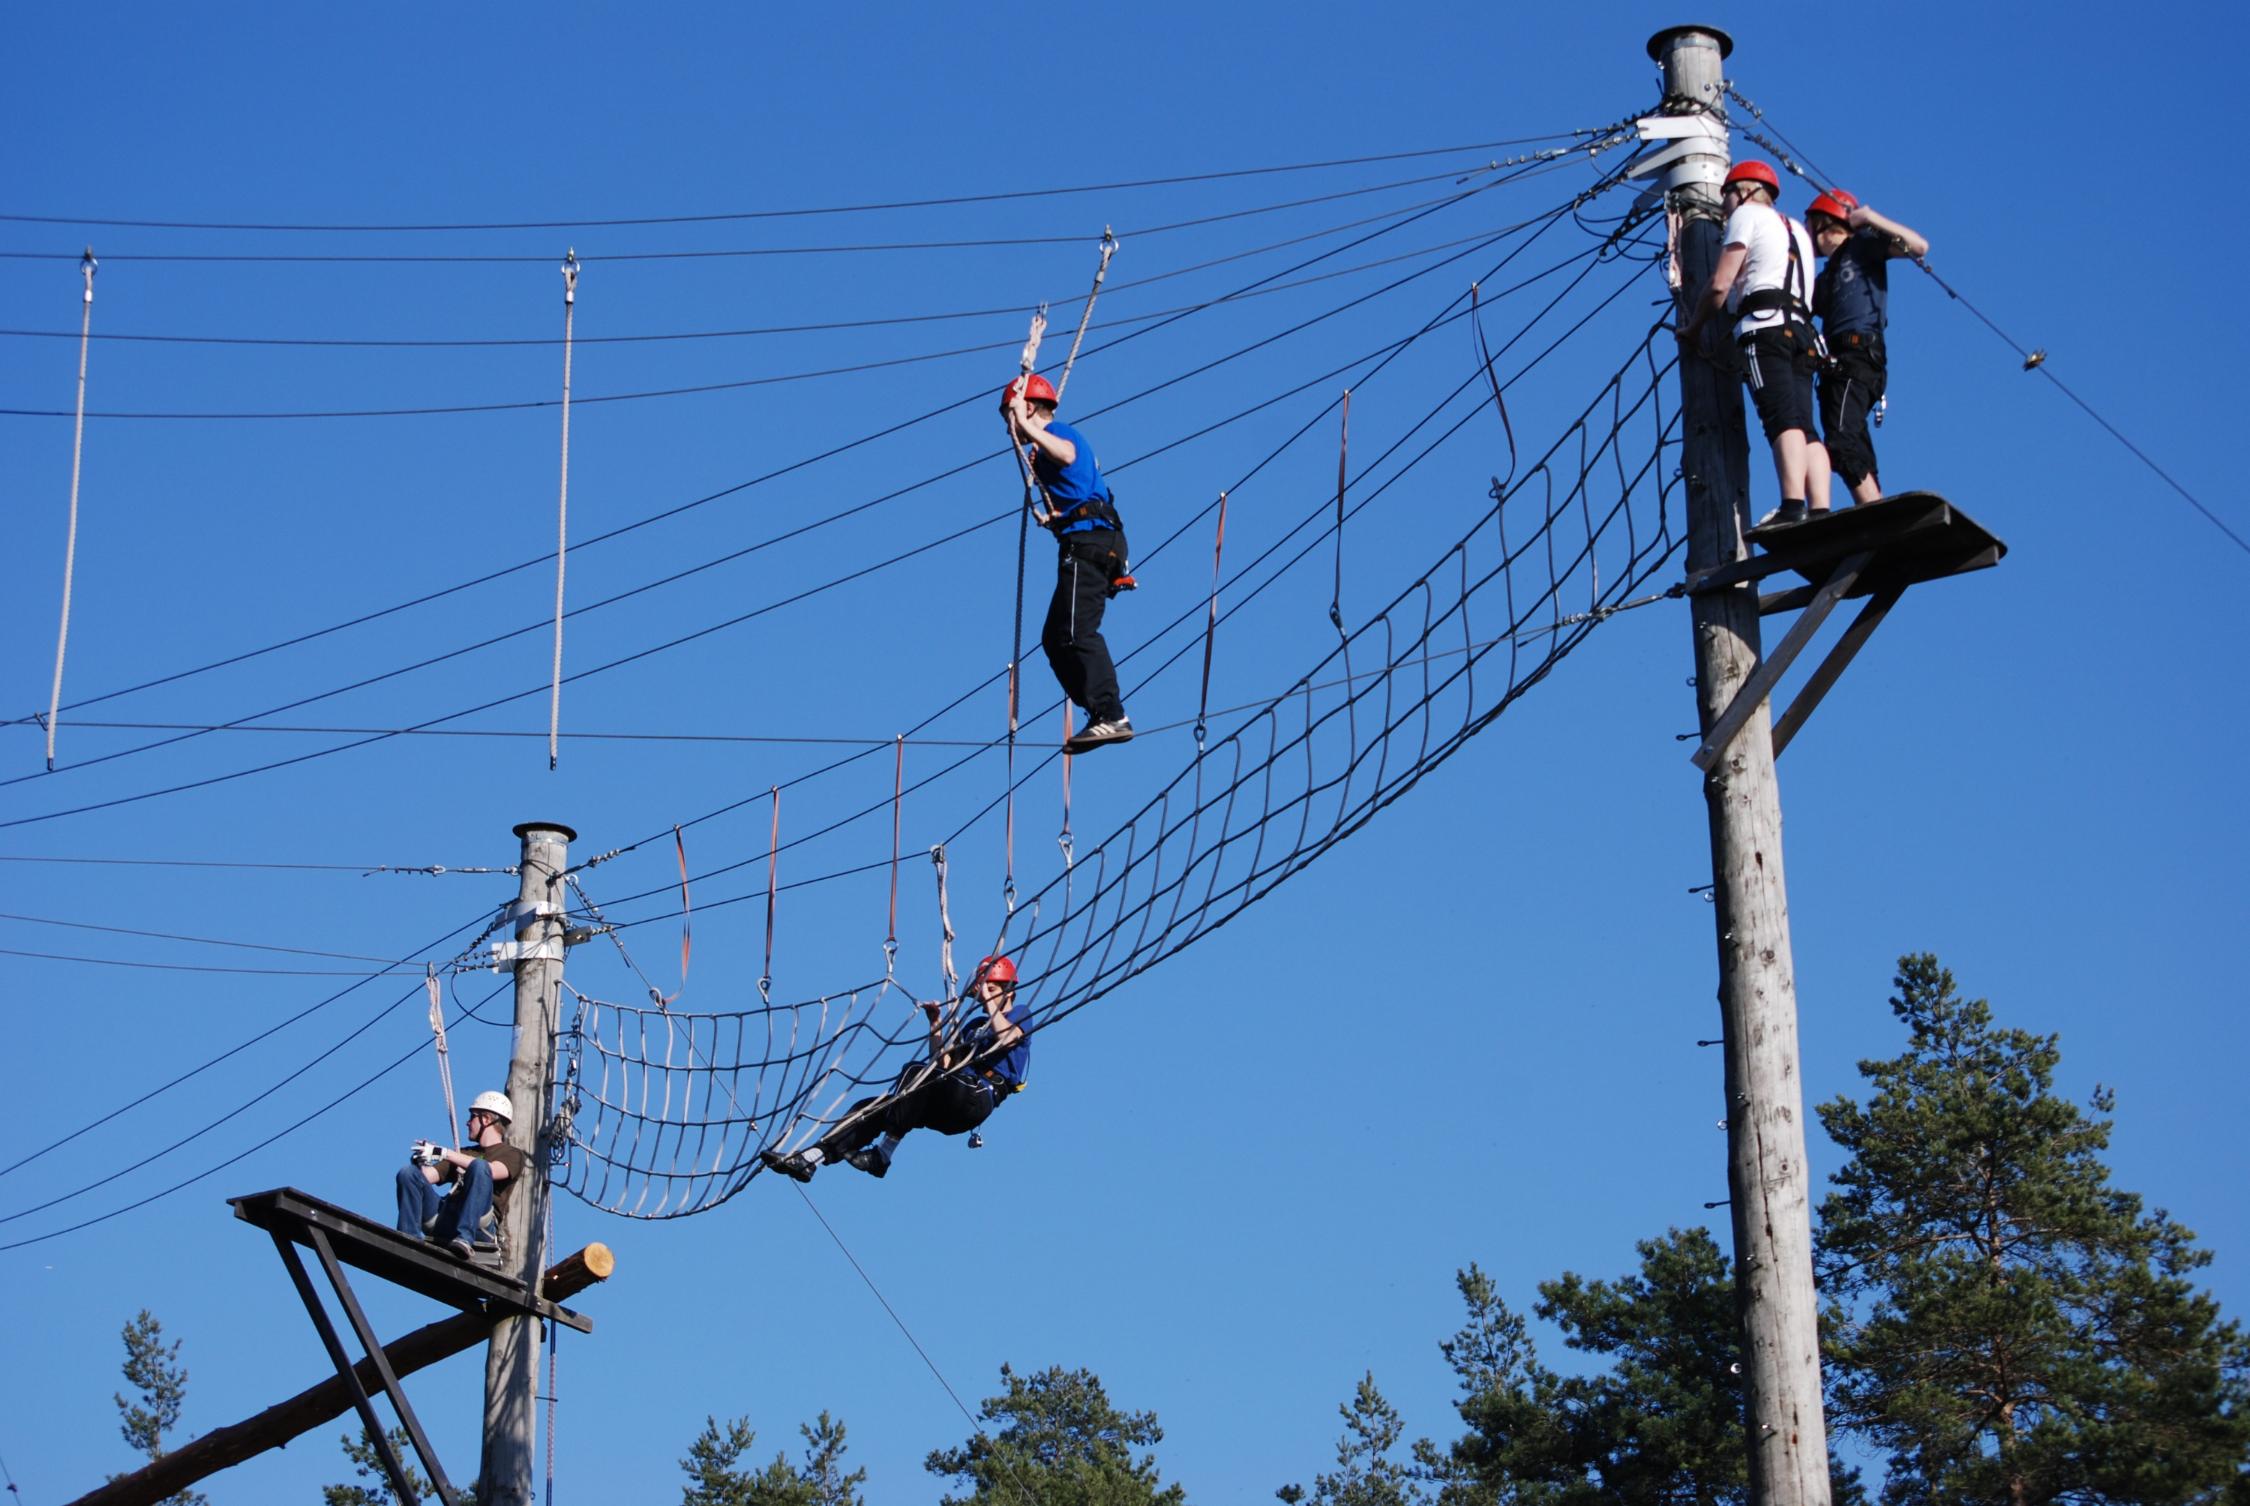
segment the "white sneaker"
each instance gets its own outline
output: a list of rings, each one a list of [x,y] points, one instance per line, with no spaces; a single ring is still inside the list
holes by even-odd
[[[1071,737],[1065,744],[1065,752],[1076,754],[1113,743],[1120,743],[1131,740],[1135,734],[1128,718],[1121,716],[1114,720],[1094,722]]]

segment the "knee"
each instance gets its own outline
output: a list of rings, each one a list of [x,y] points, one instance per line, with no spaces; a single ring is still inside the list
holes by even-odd
[[[402,1190],[413,1191],[429,1185],[419,1166],[410,1162],[398,1169],[396,1176],[396,1183]]]

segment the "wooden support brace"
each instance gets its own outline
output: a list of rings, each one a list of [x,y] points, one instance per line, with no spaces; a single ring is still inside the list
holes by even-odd
[[[338,1374],[347,1384],[353,1407],[358,1412],[363,1428],[403,1506],[414,1506],[418,1499],[406,1479],[402,1465],[372,1406],[368,1390],[360,1379],[292,1242],[278,1233],[273,1236],[277,1250]]]
[[[380,1384],[424,1466],[440,1506],[451,1506],[456,1497],[432,1446],[387,1361],[383,1358],[383,1348],[367,1319],[324,1231],[314,1224],[308,1228],[313,1247]],[[411,1506],[415,1498],[403,1476],[393,1478],[401,1500]],[[338,1356],[338,1374],[357,1372]],[[385,1442],[378,1433],[369,1440],[380,1445]],[[392,1457],[386,1453],[386,1468],[392,1464]]]
[[[1772,731],[1773,753],[1777,759],[1906,589],[1896,585],[1874,593],[1777,722]]]
[[[363,1360],[348,1373],[339,1372],[243,1421],[205,1433],[137,1471],[115,1478],[80,1497],[69,1506],[153,1506],[228,1468],[289,1443],[355,1409],[355,1397],[381,1385],[372,1360]],[[479,1312],[464,1312],[415,1329],[386,1345],[381,1353],[395,1377],[403,1377],[471,1349],[487,1340],[491,1321]],[[548,1302],[561,1303],[612,1275],[616,1261],[609,1248],[597,1242],[547,1270],[540,1290]],[[384,1438],[379,1429],[370,1438]]]
[[[1716,722],[1690,761],[1706,773],[1714,766],[1796,658],[1801,654],[1835,606],[1849,591],[1873,555],[1864,550],[1841,561],[1779,645],[1759,663]]]

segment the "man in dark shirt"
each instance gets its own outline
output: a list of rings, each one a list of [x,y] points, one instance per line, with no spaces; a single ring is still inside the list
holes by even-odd
[[[489,1090],[476,1096],[468,1113],[466,1144],[461,1149],[447,1149],[428,1141],[415,1142],[411,1162],[397,1172],[398,1218],[396,1227],[405,1234],[447,1245],[457,1257],[468,1259],[489,1222],[495,1227],[504,1219],[513,1190],[525,1167],[525,1154],[503,1140],[513,1116],[512,1103],[504,1093]]]
[[[1088,723],[1067,742],[1065,750],[1074,754],[1130,740],[1134,734],[1123,704],[1112,657],[1100,629],[1107,601],[1129,584],[1127,544],[1111,490],[1099,470],[1090,441],[1078,429],[1055,418],[1058,393],[1044,377],[1026,373],[1003,390],[1001,406],[1016,444],[1024,449],[1043,498],[1052,511],[1039,521],[1055,533],[1060,550],[1058,579],[1042,629],[1042,648],[1065,695],[1085,713]]]
[[[1918,232],[1859,203],[1854,195],[1839,189],[1822,193],[1808,208],[1806,219],[1816,250],[1826,262],[1814,286],[1813,310],[1820,320],[1832,364],[1821,375],[1819,399],[1823,436],[1836,472],[1844,478],[1857,503],[1875,502],[1883,497],[1869,425],[1869,413],[1883,397],[1888,383],[1884,338],[1887,322],[1888,260],[1901,255],[1918,259],[1927,254],[1928,242]]]
[[[819,1166],[842,1160],[878,1178],[885,1176],[899,1141],[914,1128],[933,1129],[948,1136],[969,1133],[982,1124],[1000,1103],[1023,1087],[1028,1065],[1029,1029],[1011,1018],[1018,970],[1008,957],[985,957],[973,976],[969,993],[984,1012],[964,1025],[958,1038],[948,1046],[941,1028],[942,1006],[934,1001],[922,1003],[929,1025],[929,1058],[911,1063],[901,1072],[889,1094],[857,1101],[837,1128],[812,1145],[787,1155],[771,1148],[760,1153],[767,1168],[808,1183]]]

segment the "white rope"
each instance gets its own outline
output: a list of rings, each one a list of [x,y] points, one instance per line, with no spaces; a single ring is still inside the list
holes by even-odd
[[[429,1002],[429,1021],[433,1031],[446,1112],[446,1123],[457,1131],[458,1122],[453,1081],[450,1069],[449,1048],[439,982],[434,964],[429,966],[425,981]]]
[[[947,862],[943,843],[931,847],[931,855],[936,873],[937,894],[941,924],[941,965],[946,987],[946,998],[949,1005],[959,997],[958,978],[952,950],[956,935],[950,919],[947,885]]]
[[[565,567],[567,555],[567,505],[568,493],[572,346],[576,283],[580,265],[573,249],[567,252],[561,268],[565,283],[565,325],[563,341],[564,356],[561,407],[560,478],[558,509],[558,537],[550,724],[550,771],[559,764],[559,712],[563,657]]]
[[[55,766],[56,731],[70,618],[80,486],[85,397],[94,277],[98,264],[89,246],[83,253],[81,265],[84,283],[80,358],[78,366],[74,432],[65,563],[57,647],[49,714],[46,727],[46,767],[51,773]]]

